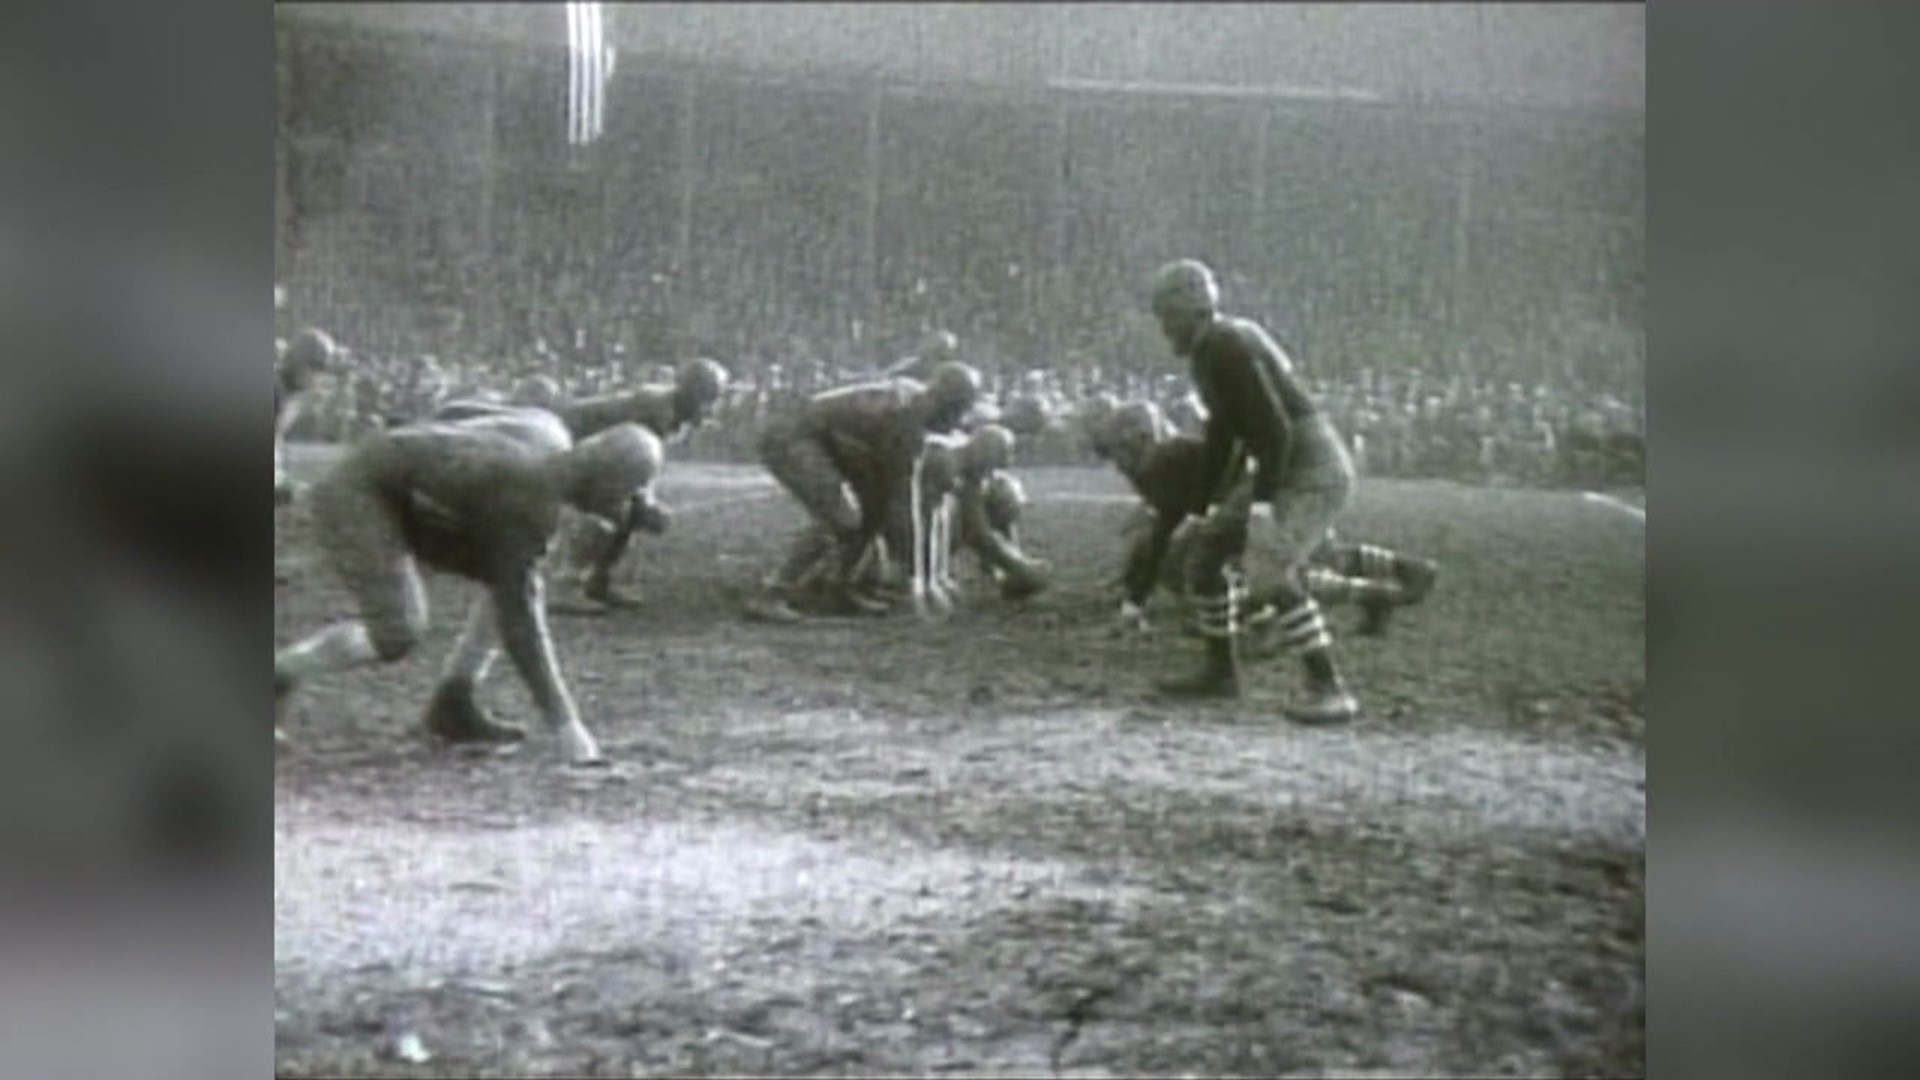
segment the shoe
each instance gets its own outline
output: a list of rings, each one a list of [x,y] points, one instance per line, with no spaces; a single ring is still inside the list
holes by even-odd
[[[1002,599],[1011,602],[1020,602],[1035,597],[1048,589],[1050,583],[1043,578],[1033,577],[1004,577],[999,584],[999,589]]]
[[[643,605],[638,598],[620,589],[604,578],[594,578],[587,581],[583,588],[583,594],[587,599],[613,609],[636,609]]]
[[[1431,591],[1437,580],[1438,564],[1428,559],[1409,559],[1404,557],[1400,567],[1403,592],[1400,603],[1404,606],[1421,603]]]
[[[1156,682],[1155,689],[1160,696],[1178,699],[1227,699],[1239,697],[1240,691],[1234,641],[1229,638],[1207,638],[1204,662],[1193,673]]]
[[[764,598],[750,601],[745,605],[744,613],[750,619],[756,621],[783,624],[794,624],[804,621],[805,617],[785,600],[776,598]]]
[[[1401,589],[1398,585],[1369,582],[1364,588],[1357,603],[1363,615],[1356,631],[1360,636],[1371,637],[1384,636],[1394,611],[1400,602]]]
[[[1344,690],[1330,690],[1319,693],[1301,704],[1287,707],[1284,711],[1287,718],[1293,722],[1307,726],[1329,726],[1347,723],[1356,719],[1360,713],[1356,698]]]
[[[847,588],[831,592],[826,600],[827,605],[835,614],[875,616],[891,614],[895,609],[895,604],[852,588]]]
[[[473,687],[469,682],[443,681],[437,688],[424,716],[424,724],[431,735],[451,743],[509,743],[523,741],[526,733],[517,727],[501,724],[491,719],[475,700]]]

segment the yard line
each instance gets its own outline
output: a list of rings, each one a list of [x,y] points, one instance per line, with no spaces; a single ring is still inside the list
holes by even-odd
[[[1645,508],[1635,506],[1613,496],[1593,491],[1582,492],[1583,500],[1613,509],[1632,517],[1644,524],[1646,518]]]

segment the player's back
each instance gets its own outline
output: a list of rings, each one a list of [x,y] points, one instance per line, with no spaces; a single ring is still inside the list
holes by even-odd
[[[674,433],[673,387],[669,384],[647,384],[631,390],[585,398],[560,405],[553,410],[577,439],[585,439],[622,423],[634,423],[646,428],[662,439],[670,438]]]
[[[800,420],[803,427],[817,434],[850,437],[865,442],[890,434],[902,411],[918,397],[923,388],[916,380],[897,378],[858,383],[836,388],[813,395],[802,409]]]
[[[1201,437],[1187,434],[1176,434],[1156,442],[1142,458],[1138,469],[1129,477],[1141,497],[1159,513],[1179,517],[1198,511],[1208,493],[1205,489],[1208,482],[1205,443]]]

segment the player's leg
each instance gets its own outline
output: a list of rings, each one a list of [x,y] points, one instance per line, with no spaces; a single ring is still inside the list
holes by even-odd
[[[781,561],[758,584],[758,594],[746,604],[748,616],[770,621],[799,622],[803,616],[792,605],[831,542],[831,534],[815,521],[810,520],[791,534]],[[795,459],[802,439],[790,423],[777,420],[767,426],[760,438],[758,448],[761,464],[779,485],[806,508],[802,490],[806,482]]]
[[[1174,531],[1155,571],[1156,585],[1171,595],[1187,618],[1187,629],[1191,632],[1191,611],[1190,578],[1194,570],[1197,548],[1195,539],[1207,533],[1199,521],[1190,521]],[[1142,517],[1130,522],[1127,532],[1130,542],[1127,559],[1130,576],[1145,574],[1144,569],[1134,569],[1151,558],[1150,542],[1154,520],[1153,511],[1143,506],[1141,510]]]
[[[1363,610],[1359,633],[1374,636],[1384,633],[1392,614],[1397,608],[1419,604],[1430,592],[1437,580],[1438,563],[1381,546],[1362,543],[1344,543],[1327,546],[1314,560],[1322,576],[1337,575],[1346,579],[1345,599],[1355,603]]]
[[[312,677],[402,659],[416,647],[427,627],[428,609],[424,586],[393,510],[384,497],[349,465],[315,486],[310,496],[316,538],[325,559],[357,603],[359,616],[329,627],[275,653],[276,715],[296,685]]]
[[[1296,722],[1316,724],[1346,722],[1358,715],[1358,702],[1347,690],[1333,653],[1334,641],[1319,604],[1307,588],[1305,570],[1310,553],[1323,541],[1351,496],[1353,475],[1349,459],[1331,432],[1321,432],[1304,444],[1313,456],[1273,502],[1270,525],[1263,528],[1284,570],[1276,598],[1275,630],[1280,648],[1300,654],[1308,689],[1305,700],[1285,710]]]
[[[282,505],[291,502],[294,494],[292,485],[284,466],[284,441],[276,431],[274,443],[274,496],[276,505]]]
[[[829,548],[833,559],[827,581],[831,591],[845,593],[846,567],[856,562],[863,552],[848,553],[847,547],[858,544],[859,511],[826,449],[816,440],[775,430],[763,442],[762,460],[771,475],[799,502],[812,520],[809,526],[795,534],[777,571],[763,583],[761,598],[749,608],[752,614],[787,622],[802,618],[793,605],[809,578],[818,574],[823,541]]]
[[[955,497],[949,494],[934,501],[929,513],[930,518],[927,539],[929,571],[930,600],[941,614],[951,613],[958,595],[958,584],[954,578],[952,557],[957,541],[955,534]]]
[[[588,561],[583,577],[583,593],[589,599],[613,608],[633,608],[639,606],[639,599],[613,583],[613,572],[628,551],[635,531],[635,523],[628,519],[610,533],[603,532],[588,555]]]
[[[837,549],[830,531],[816,523],[810,521],[792,533],[784,558],[763,584],[770,588],[806,589],[831,576]]]
[[[1239,694],[1240,609],[1244,603],[1244,579],[1239,567],[1247,541],[1249,521],[1245,508],[1244,492],[1236,492],[1208,518],[1194,525],[1187,560],[1186,591],[1189,596],[1194,630],[1203,641],[1203,661],[1193,673],[1156,683],[1156,688],[1163,694],[1176,697],[1233,697]]]
[[[494,743],[521,741],[526,734],[518,727],[499,723],[486,714],[477,699],[478,689],[499,654],[497,619],[492,598],[484,593],[473,601],[463,631],[447,661],[423,719],[429,734],[449,742]]]
[[[1020,551],[1020,524],[1028,500],[1024,488],[1017,478],[1006,472],[996,472],[987,483],[983,496],[983,515],[986,528],[1006,551]],[[1018,601],[1035,595],[1047,586],[1043,577],[1013,573],[988,557],[984,545],[974,544],[981,564],[999,587],[1003,599]],[[963,531],[970,532],[979,526],[975,524]],[[972,521],[971,517],[963,517],[963,523]]]
[[[551,613],[599,615],[613,608],[639,607],[639,599],[613,585],[613,573],[629,548],[635,525],[630,521],[616,528],[590,515],[569,510],[565,516],[559,550],[564,556],[565,578],[578,589],[585,606],[555,601]]]
[[[1134,560],[1143,551],[1144,543],[1156,528],[1156,514],[1149,505],[1142,501],[1133,505],[1119,531],[1123,555],[1120,561],[1121,571],[1107,582],[1109,587],[1117,588],[1124,587],[1133,571]],[[1184,571],[1175,556],[1174,548],[1171,544],[1155,570],[1154,584],[1176,595],[1184,593],[1185,584]],[[1176,534],[1173,541],[1178,542],[1181,534]]]

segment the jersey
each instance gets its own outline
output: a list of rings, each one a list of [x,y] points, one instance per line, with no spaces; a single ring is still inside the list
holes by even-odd
[[[563,421],[576,439],[585,439],[622,423],[635,423],[650,430],[664,442],[675,438],[687,425],[682,424],[674,403],[674,388],[670,385],[646,386],[624,393],[592,397],[561,405],[553,410]]]
[[[911,408],[924,389],[918,382],[906,379],[893,379],[846,386],[825,392],[810,399],[797,417],[797,431],[822,442],[836,467],[863,493],[884,497],[901,489],[925,449],[926,432]]]
[[[505,433],[445,423],[408,425],[377,436],[364,458],[368,477],[396,517],[409,550],[426,566],[491,585],[528,579],[546,555],[559,525],[563,496],[543,464],[552,452]]]
[[[1207,418],[1204,425],[1205,459],[1204,482],[1208,504],[1216,499],[1249,462],[1256,468],[1253,492],[1254,502],[1270,502],[1287,480],[1293,431],[1318,413],[1315,404],[1297,380],[1290,360],[1264,329],[1251,320],[1222,315],[1199,330],[1191,355],[1191,375]]]
[[[1142,607],[1151,595],[1175,533],[1189,517],[1205,514],[1210,489],[1207,485],[1208,447],[1203,438],[1187,435],[1173,435],[1155,443],[1143,456],[1136,468],[1124,474],[1153,515],[1149,531],[1135,541],[1126,558],[1124,585],[1127,601]]]

